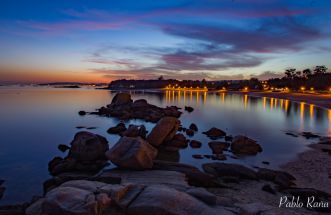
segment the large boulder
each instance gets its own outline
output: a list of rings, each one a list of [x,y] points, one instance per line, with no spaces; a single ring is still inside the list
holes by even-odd
[[[140,137],[122,137],[106,154],[107,158],[113,163],[121,168],[136,169],[140,170],[143,169],[148,169],[152,168],[153,164],[153,160],[157,155],[157,150],[146,141]]]
[[[112,105],[123,105],[132,103],[134,101],[131,99],[131,95],[128,93],[117,93],[113,98],[111,104]]]
[[[247,167],[237,164],[231,164],[215,162],[216,163],[207,163],[202,165],[204,171],[217,177],[236,177],[242,179],[247,179],[256,180],[258,179],[257,175],[255,171]]]
[[[234,154],[249,155],[255,155],[260,152],[262,152],[262,148],[258,143],[257,145],[257,141],[254,140],[242,135],[237,135],[239,136],[235,136],[233,140],[231,145],[231,149]]]
[[[105,166],[107,162],[107,160],[105,156],[105,152],[109,149],[108,141],[103,137],[99,135],[84,131],[83,132],[79,132],[74,136],[74,140],[70,144],[71,146],[68,154],[65,158],[57,157],[53,158],[48,164],[49,170],[53,176],[65,172],[77,171],[96,172]]]
[[[71,147],[69,152],[69,156],[74,159],[78,161],[90,161],[102,159],[104,158],[104,154],[109,148],[108,141],[103,137],[97,134],[89,133],[91,132],[81,131],[83,132],[79,132],[74,136],[74,140],[70,143]]]
[[[165,142],[166,142],[172,139],[175,135],[177,131],[180,124],[180,122],[177,118],[173,117],[165,117],[158,121],[158,122],[147,137],[147,141],[151,144],[155,146],[158,146]]]
[[[226,132],[223,131],[223,130],[213,127],[207,131],[206,131],[202,133],[208,136],[208,137],[212,139],[216,139],[226,136]]]

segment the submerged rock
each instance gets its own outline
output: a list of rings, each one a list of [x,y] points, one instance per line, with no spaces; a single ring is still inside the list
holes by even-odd
[[[64,152],[70,149],[70,147],[64,144],[60,144],[59,143],[58,148],[61,152]]]
[[[257,145],[256,141],[247,137],[242,135],[237,135],[239,136],[235,136],[232,142],[231,146],[231,150],[232,150],[234,154],[251,155],[255,155],[260,152],[262,152],[262,148],[258,143]]]
[[[282,188],[287,188],[292,186],[296,184],[293,182],[295,179],[295,177],[294,177],[288,173],[283,171],[267,169],[268,168],[259,168],[257,172],[257,175],[259,179],[268,180],[266,181],[271,181],[278,185]]]
[[[187,135],[190,136],[194,136],[194,131],[191,129],[187,129],[186,132]]]
[[[116,165],[121,168],[136,169],[148,169],[152,168],[153,164],[153,160],[157,154],[157,150],[146,141],[140,137],[122,137],[106,154],[107,158]]]
[[[212,128],[207,131],[206,131],[202,133],[208,136],[208,137],[212,139],[216,139],[226,136],[226,132],[225,132],[220,129],[214,127]]]
[[[180,133],[177,133],[173,138],[165,143],[164,146],[169,147],[174,147],[178,149],[182,149],[187,147],[188,145],[188,141],[184,135]]]
[[[157,147],[158,146],[172,139],[175,135],[177,131],[180,124],[180,122],[177,118],[173,117],[165,117],[161,119],[152,130],[147,137],[147,142]]]

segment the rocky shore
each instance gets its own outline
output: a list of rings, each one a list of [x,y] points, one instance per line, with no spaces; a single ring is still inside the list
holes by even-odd
[[[213,127],[206,131],[200,131],[197,125],[192,123],[188,128],[183,127],[179,119],[181,113],[178,107],[173,107],[162,108],[149,104],[144,100],[133,101],[129,94],[119,93],[114,98],[111,104],[92,114],[123,119],[137,118],[157,123],[149,133],[143,125],[131,125],[127,126],[122,122],[108,129],[108,133],[120,135],[120,139],[115,143],[109,143],[105,137],[86,131],[82,131],[75,134],[72,141],[67,145],[60,145],[58,149],[67,153],[65,157],[55,157],[48,163],[48,169],[52,177],[43,183],[44,195],[32,199],[29,203],[13,206],[0,206],[0,214],[53,215],[64,214],[69,215],[156,214],[160,215],[203,214],[223,214],[227,215],[242,214],[254,215],[281,214],[308,214],[331,213],[331,207],[286,207],[281,205],[283,199],[295,196],[301,196],[303,200],[313,195],[316,202],[331,202],[330,165],[331,143],[329,139],[318,137],[320,142],[312,151],[299,155],[299,159],[284,166],[282,170],[276,170],[258,167],[253,168],[238,164],[224,163],[228,156],[254,156],[263,150],[258,142],[246,136],[240,135],[230,135],[218,128]],[[169,155],[189,147],[198,148],[203,144],[208,144],[211,153],[207,155],[194,154],[195,159],[208,158],[208,162],[204,163],[200,169],[191,165],[180,163]],[[210,138],[210,142],[204,143],[193,139],[196,132],[201,132]],[[113,164],[114,168],[104,168]],[[184,108],[189,112],[195,109]],[[79,115],[86,115],[85,111]],[[307,138],[312,136],[306,133]]]

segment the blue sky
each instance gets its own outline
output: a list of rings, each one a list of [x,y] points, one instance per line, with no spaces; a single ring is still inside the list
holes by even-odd
[[[28,1],[2,0],[0,4],[0,81],[5,82],[92,81],[100,81],[105,82],[120,78],[135,79],[141,78],[146,79],[155,78],[162,75],[166,78],[219,80],[220,79],[240,79],[254,77],[262,78],[277,77],[288,67],[294,67],[298,69],[310,68],[316,65],[325,65],[330,69],[331,49],[331,2],[326,0],[281,1],[271,0],[219,0],[141,1],[137,0],[107,1],[69,1],[65,0],[53,1],[32,0]]]

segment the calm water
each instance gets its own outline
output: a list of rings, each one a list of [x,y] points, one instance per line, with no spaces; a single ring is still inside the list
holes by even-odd
[[[91,115],[82,117],[77,114],[79,110],[93,111],[94,109],[110,103],[112,98],[115,94],[105,90],[83,89],[24,88],[7,88],[1,87],[0,94],[0,178],[6,180],[5,184],[6,190],[5,195],[0,204],[4,204],[27,201],[33,196],[42,194],[42,182],[49,177],[47,169],[48,161],[55,156],[64,156],[57,148],[57,144],[69,144],[77,130],[76,126],[98,127],[90,131],[106,136],[111,146],[118,140],[118,136],[107,134],[106,130],[119,122],[115,119]],[[184,112],[181,118],[182,123],[186,128],[193,122],[197,124],[200,132],[193,137],[205,143],[201,149],[185,149],[173,157],[183,162],[192,164],[200,167],[202,163],[209,162],[207,159],[199,160],[192,159],[192,154],[212,154],[207,144],[209,139],[200,133],[214,126],[225,130],[232,135],[243,134],[257,140],[263,146],[263,152],[256,156],[243,158],[239,160],[230,159],[226,162],[237,162],[249,165],[262,166],[261,161],[269,161],[271,167],[276,167],[295,157],[297,153],[304,151],[312,140],[307,140],[301,137],[297,138],[285,135],[285,131],[289,130],[294,132],[307,131],[317,132],[323,135],[331,135],[331,110],[326,110],[302,103],[294,103],[287,100],[248,97],[244,95],[217,93],[166,92],[162,93],[132,93],[134,99],[145,98],[151,103],[161,106],[174,105],[180,106],[189,105],[194,107],[195,111],[191,113]],[[150,131],[154,124],[131,119],[127,124],[139,124],[144,123]]]

